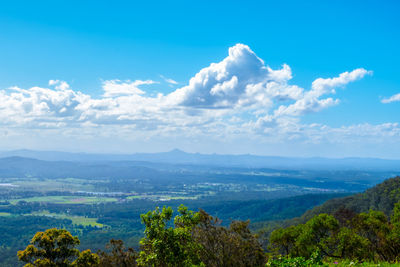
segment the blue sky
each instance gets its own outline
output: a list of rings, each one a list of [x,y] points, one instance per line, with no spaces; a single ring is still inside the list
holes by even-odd
[[[21,148],[121,153],[164,151],[177,148],[192,152],[214,153],[249,153],[269,155],[342,157],[357,156],[400,158],[400,69],[398,65],[400,58],[400,4],[395,1],[114,1],[10,1],[0,5],[0,121],[0,150]],[[320,87],[311,85],[318,78],[326,79]]]

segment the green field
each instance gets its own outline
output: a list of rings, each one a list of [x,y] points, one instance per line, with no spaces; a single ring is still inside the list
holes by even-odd
[[[39,178],[35,178],[0,178],[0,184],[9,184],[13,186],[5,187],[3,185],[3,189],[11,189],[14,191],[33,191],[45,193],[51,191],[61,191],[59,192],[68,191],[74,192],[79,191],[99,191],[105,190],[108,188],[103,187],[103,184],[107,183],[107,180],[98,179],[94,180],[89,180],[73,178],[51,179]]]
[[[108,202],[115,202],[118,200],[115,198],[108,197],[82,196],[40,196],[42,197],[37,197],[23,198],[11,200],[10,203],[14,205],[18,203],[19,201],[34,202],[54,203],[57,204],[94,204]]]
[[[67,219],[71,220],[73,224],[78,225],[87,226],[91,226],[101,228],[106,226],[102,224],[97,222],[97,218],[89,218],[82,216],[74,216],[65,214],[51,213],[48,211],[40,211],[38,212],[34,212],[27,215],[28,216],[44,216],[51,217],[59,219]]]
[[[152,199],[150,200],[160,201],[165,200],[163,201],[170,200],[194,200],[198,199],[201,195],[189,196],[185,196],[167,195],[159,195],[153,194],[155,195],[136,195],[127,197],[126,199],[130,200],[137,199]]]

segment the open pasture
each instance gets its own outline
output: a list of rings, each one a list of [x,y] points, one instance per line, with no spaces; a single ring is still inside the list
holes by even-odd
[[[97,218],[90,218],[83,216],[70,215],[62,213],[52,213],[46,210],[41,211],[33,212],[27,215],[34,216],[43,216],[55,218],[60,219],[68,219],[72,221],[72,224],[76,225],[89,226],[100,228],[106,226],[102,224],[97,222]]]
[[[45,203],[66,204],[95,204],[107,202],[115,202],[118,200],[115,198],[108,197],[86,196],[41,196],[37,197],[23,198],[11,200],[10,203],[14,205],[21,201],[30,202],[41,202]]]

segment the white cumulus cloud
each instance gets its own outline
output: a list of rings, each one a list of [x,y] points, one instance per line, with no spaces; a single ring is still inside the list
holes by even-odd
[[[9,133],[13,129],[58,129],[64,135],[72,134],[89,136],[108,133],[126,136],[167,136],[174,137],[184,135],[193,138],[205,136],[219,137],[223,140],[229,136],[263,136],[270,139],[273,133],[289,140],[300,140],[306,134],[313,140],[321,139],[320,133],[331,134],[336,130],[301,124],[301,117],[308,113],[317,112],[340,103],[340,99],[334,99],[331,95],[335,93],[335,89],[362,78],[372,73],[362,68],[342,73],[332,78],[319,78],[312,82],[309,89],[291,83],[292,71],[289,65],[283,64],[281,68],[272,69],[247,46],[242,44],[237,44],[229,49],[228,57],[219,62],[213,63],[202,69],[190,79],[187,85],[181,87],[168,94],[159,93],[155,95],[147,93],[145,87],[159,82],[151,80],[107,80],[102,82],[103,94],[98,98],[80,91],[74,90],[63,80],[49,80],[49,88],[34,87],[26,89],[16,87],[0,90],[0,128],[5,126]],[[168,83],[176,85],[176,81],[160,76]],[[391,132],[397,134],[398,125],[394,125]]]
[[[61,90],[65,90],[69,88],[70,87],[68,83],[64,81],[58,80],[49,80],[49,83],[47,83],[51,86],[54,86],[56,89]]]
[[[264,61],[258,57],[248,46],[242,44],[238,44],[229,49],[229,55],[225,59],[218,63],[213,63],[208,67],[202,69],[190,80],[188,85],[179,89],[167,96],[170,103],[183,106],[206,109],[219,108],[230,109],[247,107],[252,108],[270,104],[271,99],[281,100],[286,99],[290,99],[298,97],[302,89],[288,86],[287,83],[291,78],[291,68],[285,64],[281,70],[273,70],[265,65]]]

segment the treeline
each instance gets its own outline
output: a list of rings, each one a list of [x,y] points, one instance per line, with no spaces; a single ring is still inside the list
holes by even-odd
[[[76,248],[79,244],[79,239],[71,235],[67,230],[53,228],[36,234],[24,251],[18,251],[18,259],[26,263],[25,267],[38,266],[163,266],[263,266],[266,261],[265,254],[257,237],[249,229],[249,221],[233,221],[228,228],[220,225],[220,221],[201,210],[197,212],[190,211],[187,207],[181,205],[178,209],[179,214],[173,218],[172,208],[158,208],[140,216],[145,226],[144,236],[140,241],[140,250],[136,251],[131,248],[126,249],[120,240],[111,240],[108,246],[109,250],[93,253],[89,250],[80,251]]]
[[[319,251],[322,256],[339,259],[349,259],[359,261],[372,261],[397,262],[400,258],[400,202],[395,205],[393,213],[390,219],[382,212],[372,210],[358,214],[348,209],[340,209],[334,215],[320,214],[312,218],[304,224],[277,229],[271,233],[269,241],[270,243],[269,247],[272,257],[277,257],[281,256],[310,258],[315,251]]]
[[[337,211],[334,215],[320,214],[303,224],[278,229],[272,232],[269,241],[268,251],[264,251],[257,236],[249,230],[249,221],[233,221],[228,228],[221,226],[219,220],[211,216],[204,211],[194,212],[182,205],[178,209],[178,215],[173,218],[173,208],[158,208],[140,216],[145,226],[144,236],[140,241],[140,251],[125,247],[121,240],[111,240],[107,250],[93,253],[89,250],[80,252],[77,248],[80,239],[71,235],[67,230],[53,228],[36,234],[25,250],[18,252],[18,259],[26,263],[25,267],[40,266],[96,266],[100,267],[123,266],[314,266],[323,265],[333,259],[350,260],[357,262],[397,262],[400,258],[400,203],[396,203],[390,218],[380,211],[371,211],[359,214],[344,208]]]
[[[257,230],[263,238],[263,240],[269,240],[269,237],[272,231],[280,227],[287,227],[305,223],[317,215],[324,213],[332,215],[342,209],[350,210],[356,213],[367,213],[371,210],[375,210],[382,211],[386,216],[390,217],[392,213],[395,204],[400,201],[400,177],[395,177],[386,180],[375,186],[366,190],[365,192],[343,197],[329,199],[321,205],[315,207],[304,212],[304,214],[299,217],[285,220],[273,221],[264,221],[252,223],[252,229]],[[264,247],[267,247],[268,243],[264,241]]]
[[[395,177],[393,178],[387,179],[381,183],[369,189],[362,193],[352,195],[347,197],[332,199],[327,201],[322,205],[314,208],[307,212],[302,216],[301,220],[306,221],[318,214],[323,213],[334,214],[338,209],[345,208],[353,211],[357,213],[366,212],[370,210],[378,210],[384,212],[388,216],[390,216],[395,204],[400,201],[400,177]]]

